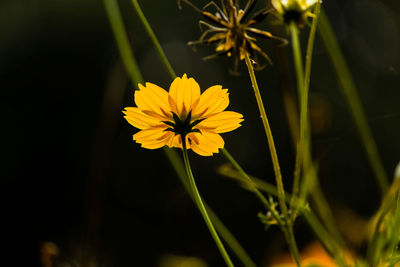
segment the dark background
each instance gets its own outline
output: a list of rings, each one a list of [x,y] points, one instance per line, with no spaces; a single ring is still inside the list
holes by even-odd
[[[85,266],[157,266],[166,255],[194,256],[202,258],[211,266],[222,266],[223,262],[198,212],[186,194],[162,150],[145,150],[133,142],[131,136],[137,131],[123,119],[121,111],[125,106],[133,106],[133,91],[137,86],[131,84],[123,69],[102,1],[2,0],[0,4],[0,59],[1,179],[0,194],[2,230],[1,238],[5,247],[4,266],[40,266],[40,248],[43,242],[54,242],[60,250],[57,262]],[[390,178],[400,158],[400,59],[400,9],[397,1],[360,0],[354,1],[325,0],[323,4],[333,25],[349,64],[386,170]],[[203,90],[216,83],[230,89],[230,109],[244,114],[245,120],[238,130],[223,135],[227,147],[248,173],[270,182],[274,180],[266,141],[244,64],[240,64],[241,77],[231,76],[227,70],[233,66],[231,58],[220,58],[204,62],[201,58],[214,52],[211,47],[199,47],[195,53],[185,43],[198,39],[201,33],[197,25],[200,16],[186,4],[180,12],[175,0],[163,1],[141,1],[143,10],[179,76],[186,73],[196,79]],[[379,204],[379,192],[346,103],[323,46],[317,38],[311,80],[311,104],[314,111],[314,155],[319,164],[323,188],[334,210],[348,209],[365,218],[373,214]],[[190,152],[193,171],[202,195],[231,230],[260,267],[275,253],[285,251],[284,241],[279,231],[273,228],[266,232],[256,216],[263,208],[253,195],[245,191],[235,182],[217,174],[216,169],[227,160],[221,155],[202,157]],[[294,153],[284,111],[278,70],[275,66],[268,66],[257,74],[276,143],[285,181],[289,188],[293,169]],[[125,24],[144,79],[167,89],[171,81],[128,0],[120,2]],[[294,85],[290,46],[285,47],[279,59],[275,43],[261,41],[262,46],[276,63],[284,61],[289,72],[289,84]],[[300,247],[315,238],[301,220],[295,226]],[[285,37],[285,31],[270,26],[269,21],[261,25]],[[259,9],[265,5],[265,1],[258,1]],[[200,7],[206,2],[192,1]]]

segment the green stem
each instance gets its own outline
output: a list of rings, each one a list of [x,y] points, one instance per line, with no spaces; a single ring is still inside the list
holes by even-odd
[[[317,26],[318,21],[320,12],[321,2],[317,0],[316,6],[314,12],[314,16],[311,27],[308,40],[307,47],[305,67],[304,80],[304,86],[303,90],[301,115],[300,123],[302,126],[302,134],[301,138],[304,138],[303,144],[305,161],[304,160],[305,174],[306,180],[305,184],[302,188],[299,199],[300,199],[300,203],[304,202],[308,194],[308,189],[313,187],[307,186],[310,184],[312,185],[317,183],[317,172],[314,165],[312,164],[311,147],[311,136],[309,119],[308,112],[308,105],[309,95],[310,81],[312,61],[313,50]]]
[[[311,72],[312,60],[313,50],[316,32],[318,22],[321,8],[321,2],[317,1],[314,12],[313,22],[312,23],[309,35],[309,40],[308,38],[306,57],[305,67],[304,82],[304,86],[305,90],[309,90]]]
[[[335,35],[327,18],[322,10],[320,17],[320,22],[318,26],[319,33],[329,55],[344,93],[346,99],[351,111],[352,115],[365,148],[369,160],[381,191],[382,195],[388,190],[388,180],[374,140],[365,115],[364,111],[348,66],[342,53],[339,45],[336,39]]]
[[[172,67],[161,46],[149,23],[143,13],[139,4],[137,0],[132,0],[132,5],[133,3],[134,8],[138,15],[150,38],[152,42],[156,49],[157,53],[158,53],[163,64],[166,68],[172,79],[176,78],[176,74]]]
[[[187,152],[186,145],[185,137],[182,137],[183,155],[185,167],[189,182],[195,202],[200,212],[203,217],[208,228],[221,254],[227,266],[234,266],[220,239],[210,219],[206,209],[203,203],[195,182],[191,169]]]
[[[274,171],[277,185],[278,194],[278,198],[279,204],[283,214],[286,224],[288,237],[287,238],[288,244],[294,258],[298,266],[300,266],[300,258],[298,250],[293,233],[292,226],[292,221],[289,217],[288,210],[285,200],[285,194],[280,167],[276,150],[273,137],[269,123],[267,117],[261,96],[256,79],[252,63],[251,62],[248,53],[245,53],[245,59],[252,85],[263,124],[267,138]],[[281,228],[284,229],[284,227]]]
[[[279,202],[282,212],[286,217],[288,210],[285,201],[285,195],[281,172],[279,162],[277,155],[273,137],[269,123],[267,117],[262,99],[260,93],[254,72],[253,66],[251,62],[248,54],[246,52],[245,57],[246,63],[249,73],[252,85],[253,88],[263,124],[267,138],[274,171],[277,185],[278,193],[278,198]]]
[[[301,102],[305,94],[304,93],[304,72],[302,60],[300,44],[299,37],[299,33],[298,28],[296,23],[292,22],[289,27],[290,27],[291,38],[292,42],[292,47],[294,58],[294,62],[296,73],[297,83],[298,95],[300,99],[300,103],[303,103]]]
[[[291,253],[298,267],[301,267],[301,263],[300,256],[297,246],[293,230],[293,227],[292,222],[288,217],[287,221],[287,225],[286,229],[287,231],[287,235],[286,239],[288,243]]]
[[[307,117],[308,109],[308,88],[305,88],[304,83],[304,73],[301,52],[297,26],[294,22],[289,25],[290,28],[295,69],[296,71],[297,84],[298,94],[300,105],[300,131],[297,149],[295,164],[294,178],[292,196],[292,200],[289,207],[297,209],[297,207],[295,207],[298,197],[300,185],[301,167],[303,165],[303,172],[304,178],[309,165],[308,162],[311,156],[309,153],[309,147],[305,148],[305,143],[309,143],[305,141],[308,123]]]
[[[118,48],[126,70],[133,84],[143,83],[143,79],[130,47],[125,28],[123,24],[121,15],[116,0],[103,0],[104,4]],[[231,248],[236,254],[245,267],[255,267],[257,266],[240,244],[211,209],[205,204],[212,220],[221,236],[229,244]],[[178,154],[174,149],[164,148],[164,151],[169,161],[173,167],[186,190],[194,202],[194,200],[187,179],[184,165]],[[170,73],[173,79],[176,77],[171,67]],[[169,65],[168,61],[165,62]],[[154,40],[158,43],[156,39]]]

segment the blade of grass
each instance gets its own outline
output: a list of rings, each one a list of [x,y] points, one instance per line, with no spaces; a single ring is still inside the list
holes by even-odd
[[[159,41],[158,40],[149,23],[144,15],[144,14],[137,0],[132,0],[132,3],[134,7],[134,9],[139,17],[147,33],[156,49],[157,52],[162,62],[170,76],[173,80],[176,76],[176,74],[169,61],[165,54],[164,50],[162,48]]]
[[[369,160],[381,191],[382,195],[384,195],[388,188],[388,179],[381,161],[376,144],[374,140],[369,126],[353,80],[349,68],[343,55],[332,28],[326,15],[322,9],[320,16],[320,21],[318,24],[318,28],[319,34],[325,46],[331,60],[342,89],[361,138]]]

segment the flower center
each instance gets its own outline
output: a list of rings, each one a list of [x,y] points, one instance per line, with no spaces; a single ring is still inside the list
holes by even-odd
[[[176,114],[172,111],[174,122],[168,121],[163,121],[166,125],[171,126],[164,130],[165,131],[171,131],[175,133],[175,135],[180,135],[184,138],[188,133],[193,132],[197,132],[201,133],[199,129],[192,128],[205,119],[206,118],[196,120],[192,122],[191,121],[191,110],[186,117],[186,118],[182,119]]]
[[[302,12],[298,10],[294,9],[290,9],[286,10],[283,17],[284,17],[284,22],[288,24],[293,21],[297,23],[302,21]]]

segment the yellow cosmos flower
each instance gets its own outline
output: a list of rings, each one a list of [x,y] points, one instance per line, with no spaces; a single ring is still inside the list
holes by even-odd
[[[135,91],[135,103],[138,107],[126,107],[124,111],[125,119],[133,126],[141,130],[133,135],[133,139],[143,147],[149,149],[156,149],[164,146],[182,148],[182,138],[185,138],[186,149],[190,149],[199,154],[205,156],[210,156],[214,153],[218,153],[220,148],[224,148],[224,139],[218,134],[231,131],[241,126],[243,119],[242,114],[230,111],[224,111],[229,105],[228,89],[223,89],[221,85],[216,85],[209,88],[201,94],[199,84],[192,78],[188,78],[185,73],[181,78],[176,78],[170,86],[169,92],[154,84],[146,82],[145,86],[139,84],[139,90]]]
[[[307,17],[312,17],[313,15],[309,10],[316,4],[318,0],[271,0],[271,3],[276,11],[277,11],[280,17],[284,22],[284,23],[288,24],[291,22],[296,22],[299,26],[303,26],[306,21]]]

